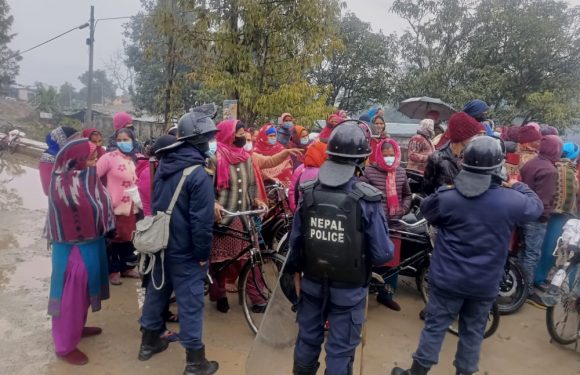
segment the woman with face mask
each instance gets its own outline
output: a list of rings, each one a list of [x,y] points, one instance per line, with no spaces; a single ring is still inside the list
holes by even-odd
[[[303,127],[304,126],[296,125],[295,124],[294,129],[289,146],[295,149],[303,150],[305,152],[311,142],[310,142],[308,130]],[[293,168],[295,171],[297,167],[303,163],[304,159],[302,154],[291,157]]]
[[[214,210],[216,222],[237,230],[247,230],[247,217],[229,217],[223,218],[221,210],[225,209],[232,212],[252,210],[258,208],[267,208],[265,191],[259,168],[250,154],[243,148],[247,144],[245,133],[244,124],[237,120],[226,120],[217,125],[219,131],[216,137],[218,144],[216,156],[216,199]],[[250,244],[246,241],[228,236],[214,235],[210,260],[211,267],[219,267],[221,263],[233,258]],[[210,288],[210,300],[216,302],[218,311],[226,314],[229,310],[229,305],[226,293],[226,280],[228,276],[224,271],[214,277],[214,282]],[[251,300],[254,305],[253,310],[260,311],[265,308],[267,301],[259,297]]]
[[[416,134],[409,140],[408,147],[408,163],[407,168],[416,171],[423,173],[427,163],[428,157],[436,150],[431,140],[435,137],[434,126],[434,121],[431,119],[423,119],[420,123]]]
[[[254,153],[269,157],[271,157],[284,151],[285,147],[277,141],[277,131],[273,124],[265,124],[260,130],[260,133],[254,146]],[[289,186],[293,171],[291,158],[287,157],[284,162],[274,167],[268,168],[262,168],[261,171],[264,181],[270,181],[279,182],[287,186]]]
[[[401,157],[400,147],[395,140],[388,138],[379,142],[377,146],[372,150],[375,157],[375,162],[365,168],[365,174],[359,180],[370,184],[383,192],[386,197],[386,201],[384,206],[385,214],[388,220],[396,220],[401,218],[410,211],[412,195],[404,168],[400,167]],[[401,309],[398,303],[393,300],[393,295],[396,289],[397,283],[397,277],[396,275],[384,281],[390,286],[390,291],[384,291],[379,293],[377,297],[377,301],[390,309],[397,311]],[[400,247],[395,250],[400,252]]]
[[[136,258],[131,240],[136,226],[136,217],[137,209],[132,197],[127,190],[136,187],[137,176],[136,171],[136,162],[138,155],[134,149],[135,139],[132,129],[122,128],[117,131],[115,136],[116,144],[116,149],[102,156],[97,163],[97,173],[100,179],[106,179],[108,192],[111,195],[116,222],[116,236],[112,239],[108,250],[109,254],[109,277],[112,285],[121,285],[121,277],[139,278],[139,272],[135,269]]]

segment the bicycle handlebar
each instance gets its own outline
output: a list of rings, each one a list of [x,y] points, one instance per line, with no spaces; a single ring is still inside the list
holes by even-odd
[[[397,222],[403,225],[408,228],[415,228],[423,225],[426,224],[427,220],[424,218],[415,223],[411,224],[408,223],[403,220],[398,220],[394,221]]]
[[[256,210],[244,211],[231,212],[225,209],[221,209],[221,212],[225,213],[225,216],[230,217],[252,215],[258,215],[263,214],[267,212],[267,209],[260,209]]]

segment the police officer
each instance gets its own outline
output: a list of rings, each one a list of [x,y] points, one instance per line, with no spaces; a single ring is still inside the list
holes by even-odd
[[[365,303],[368,292],[371,265],[383,264],[392,258],[393,246],[388,237],[388,230],[381,203],[383,198],[381,192],[368,184],[357,181],[355,175],[371,152],[368,138],[356,122],[352,121],[335,128],[330,137],[327,150],[328,159],[321,167],[318,180],[307,183],[301,187],[302,195],[294,220],[290,240],[291,249],[285,272],[301,275],[297,316],[299,331],[295,347],[293,373],[297,375],[315,375],[319,366],[318,360],[324,338],[324,326],[327,319],[330,325],[326,349],[326,374],[337,375],[351,374],[355,351],[361,340],[361,330],[365,317]]]
[[[502,183],[502,168],[504,164],[504,154],[498,140],[487,136],[475,138],[465,149],[461,170],[454,180],[454,186],[440,187],[438,191],[424,200],[421,206],[421,211],[426,219],[439,229],[429,271],[430,296],[426,309],[426,317],[418,348],[414,354],[412,368],[406,371],[397,367],[392,370],[392,375],[424,375],[436,364],[445,334],[451,323],[459,316],[459,340],[454,364],[458,375],[467,375],[477,372],[481,346],[489,312],[498,294],[500,284],[508,254],[508,243],[515,226],[537,219],[543,211],[542,202],[528,186],[519,182]]]
[[[139,354],[139,360],[147,360],[168,347],[168,342],[159,338],[164,329],[163,315],[167,301],[174,289],[179,310],[180,326],[180,343],[186,350],[187,362],[184,375],[209,375],[217,372],[218,362],[208,361],[205,356],[205,349],[202,339],[204,296],[204,286],[212,240],[214,190],[212,180],[204,168],[206,158],[212,151],[217,129],[209,114],[194,110],[181,117],[178,123],[177,142],[161,150],[164,154],[160,161],[155,177],[152,207],[153,212],[166,211],[183,173],[184,169],[198,165],[187,177],[175,205],[171,216],[169,242],[165,252],[163,264],[159,256],[156,257],[156,263],[153,274],[148,283],[142,314],[140,321],[143,333]],[[164,273],[165,282],[159,291],[153,285],[153,277],[158,286],[161,282]]]

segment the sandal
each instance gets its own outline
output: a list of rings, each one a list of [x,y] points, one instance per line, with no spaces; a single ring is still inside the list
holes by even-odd
[[[237,285],[228,283],[225,288],[228,293],[238,293],[238,290]]]
[[[177,342],[180,340],[179,335],[175,332],[168,330],[167,330],[159,337],[163,340],[170,342]]]

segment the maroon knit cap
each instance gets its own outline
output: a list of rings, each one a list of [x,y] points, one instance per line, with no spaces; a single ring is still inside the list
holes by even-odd
[[[457,143],[462,142],[484,132],[485,132],[485,127],[471,116],[464,112],[458,112],[451,116],[448,122],[448,127],[447,131],[452,142]]]
[[[541,140],[542,136],[540,132],[535,126],[531,125],[526,125],[522,127],[521,128],[518,135],[518,142],[521,144],[529,143]]]

